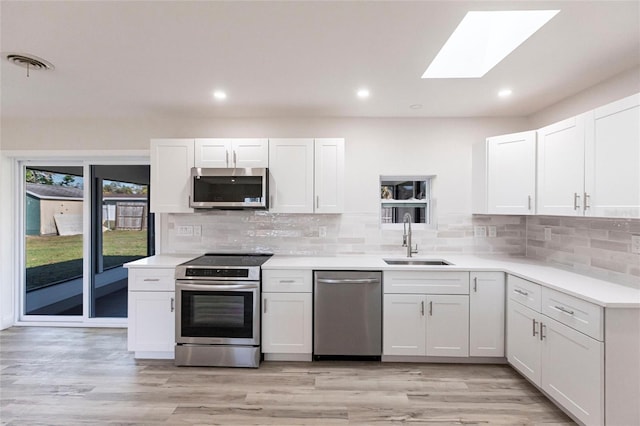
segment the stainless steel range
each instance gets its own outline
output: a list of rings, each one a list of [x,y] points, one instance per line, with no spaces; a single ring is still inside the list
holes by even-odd
[[[260,287],[261,266],[272,254],[223,254],[209,253],[176,267],[176,335],[175,364],[182,366],[207,366],[258,367],[260,362]]]

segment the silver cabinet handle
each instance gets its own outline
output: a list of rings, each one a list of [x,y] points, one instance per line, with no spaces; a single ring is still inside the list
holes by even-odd
[[[433,301],[430,301],[429,304],[429,315],[432,316],[433,316]]]
[[[474,277],[474,283],[473,288],[474,292],[477,292],[477,286],[478,278],[476,277]]]
[[[279,280],[279,283],[285,284],[286,283],[295,283],[295,280]]]
[[[157,282],[161,280],[158,278],[146,278],[142,281],[149,282]]]
[[[270,195],[270,200],[269,202],[270,206],[268,207],[273,207],[273,195]]]
[[[319,196],[316,196],[316,208],[319,208],[320,206],[319,200]]]
[[[421,301],[421,315],[424,316],[424,301]]]
[[[514,288],[514,292],[515,292],[524,296],[528,296],[528,292],[524,291],[521,290],[516,288],[515,290]]]
[[[584,210],[586,210],[590,208],[591,207],[589,203],[590,203],[590,196],[588,193],[584,192]]]
[[[557,306],[557,305],[554,307],[560,311],[572,316],[574,315],[574,311],[568,309],[562,306]]]
[[[229,164],[229,151],[227,150],[225,150],[225,162],[228,167]]]
[[[267,314],[267,299],[265,299],[267,298],[263,299],[263,313]]]
[[[531,210],[532,208],[532,198],[530,194],[528,197],[528,210]]]
[[[170,300],[170,308],[171,312],[174,312],[175,308],[175,299],[172,297]]]
[[[533,337],[535,337],[538,333],[536,327],[538,323],[534,317],[532,327],[533,327],[532,332]]]
[[[574,193],[574,210],[578,210],[580,208],[579,203],[580,199],[580,195],[578,193]]]
[[[546,336],[544,333],[544,330],[546,326],[541,322],[540,323],[540,338],[541,342]]]
[[[233,152],[233,156],[234,168],[236,167],[237,163],[237,154],[235,150]]]

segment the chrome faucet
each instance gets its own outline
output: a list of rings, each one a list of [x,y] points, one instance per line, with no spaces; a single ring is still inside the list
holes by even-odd
[[[417,245],[416,243],[415,250],[412,247],[412,236],[411,225],[412,219],[411,214],[407,212],[403,217],[403,247],[407,247],[407,257],[412,257],[412,254],[418,253]]]

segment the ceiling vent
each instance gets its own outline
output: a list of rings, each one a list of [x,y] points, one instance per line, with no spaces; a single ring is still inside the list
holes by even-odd
[[[7,60],[15,65],[22,67],[27,69],[27,76],[29,76],[29,70],[53,70],[54,68],[53,64],[43,59],[33,55],[16,53],[9,53],[5,55]]]

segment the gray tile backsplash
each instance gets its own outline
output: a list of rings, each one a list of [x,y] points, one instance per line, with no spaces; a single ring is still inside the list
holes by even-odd
[[[640,289],[640,254],[631,253],[631,235],[640,235],[640,219],[612,219],[533,216],[527,218],[526,237],[527,256],[543,261],[555,266]],[[550,228],[551,238],[546,241],[544,235],[545,228]]]
[[[405,249],[401,247],[403,229],[380,230],[379,215],[366,213],[334,215],[306,214],[275,214],[262,211],[212,211],[192,214],[170,214],[163,217],[162,234],[163,252],[239,251],[262,250],[280,254],[329,256],[351,254],[367,254],[404,255]],[[433,229],[413,229],[413,242],[418,244],[419,255],[454,253],[471,253],[525,255],[525,219],[518,216],[487,216],[475,217],[460,215],[439,217],[438,225]],[[200,237],[179,237],[176,231],[180,225],[200,225],[202,232]],[[496,226],[496,237],[474,237],[473,225]]]
[[[515,216],[465,215],[441,215],[434,229],[413,229],[413,242],[418,244],[418,256],[443,255],[451,253],[496,254],[532,257],[557,267],[640,289],[640,255],[631,253],[631,235],[640,235],[640,219],[604,219],[534,216]],[[406,250],[401,246],[403,229],[381,230],[378,214],[352,213],[337,215],[303,214],[275,214],[263,211],[209,211],[200,213],[162,215],[162,251],[166,253],[193,253],[209,251],[266,251],[278,254],[322,256],[372,254],[404,256]],[[197,225],[201,227],[201,236],[183,237],[177,235],[177,228],[182,225]],[[474,226],[496,226],[496,237],[474,237]],[[544,238],[544,229],[550,227],[551,235],[550,241]]]

